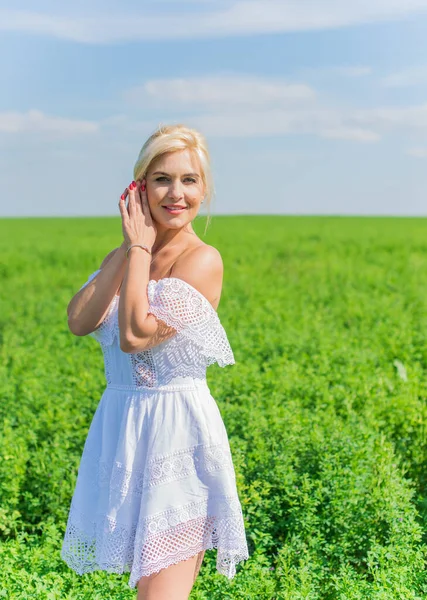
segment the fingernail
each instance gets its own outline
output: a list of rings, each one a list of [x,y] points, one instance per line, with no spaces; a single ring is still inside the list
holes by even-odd
[[[145,185],[141,185],[141,191],[145,191]]]
[[[122,199],[120,200],[124,200],[125,198],[124,194],[122,194],[120,198]]]

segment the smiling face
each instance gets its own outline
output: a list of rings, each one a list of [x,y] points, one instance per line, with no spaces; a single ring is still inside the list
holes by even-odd
[[[199,160],[196,154],[187,149],[179,151],[167,153],[159,157],[151,163],[146,175],[146,182],[147,196],[152,217],[157,223],[169,229],[178,229],[183,227],[193,220],[196,216],[205,193],[205,189]]]

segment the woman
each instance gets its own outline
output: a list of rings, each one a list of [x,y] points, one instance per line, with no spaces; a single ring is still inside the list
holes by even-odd
[[[119,201],[124,241],[121,246],[110,253],[68,305],[69,329],[76,335],[91,335],[100,342],[104,357],[107,385],[91,423],[81,459],[61,554],[68,565],[80,574],[100,569],[119,573],[130,571],[129,586],[138,588],[138,600],[187,599],[207,549],[217,548],[217,570],[232,579],[237,563],[249,557],[227,434],[218,408],[206,382],[206,367],[216,361],[221,367],[234,364],[234,356],[216,311],[221,295],[223,268],[220,252],[200,240],[190,226],[206,196],[210,200],[212,189],[208,153],[204,139],[199,132],[179,125],[160,128],[145,142],[134,169],[134,179]]]

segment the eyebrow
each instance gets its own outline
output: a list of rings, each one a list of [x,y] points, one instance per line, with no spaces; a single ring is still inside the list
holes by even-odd
[[[182,176],[186,177],[187,176],[199,177],[201,176],[197,173],[187,173]],[[157,171],[153,173],[153,175],[160,174],[169,176],[169,174],[165,172],[159,171]]]

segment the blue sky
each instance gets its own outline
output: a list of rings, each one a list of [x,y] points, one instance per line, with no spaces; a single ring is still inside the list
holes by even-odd
[[[51,1],[0,3],[0,216],[118,215],[118,196],[132,178],[133,165],[145,139],[159,123],[182,122],[199,128],[207,137],[211,151],[216,188],[211,214],[360,214],[427,215],[427,0],[362,0],[344,3],[337,0],[194,0],[187,2],[159,0],[137,3],[132,0],[78,1],[61,6]]]

